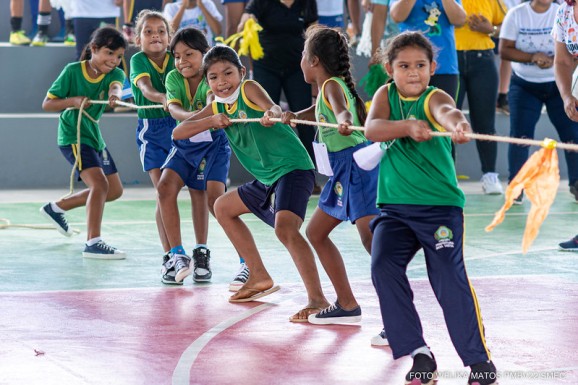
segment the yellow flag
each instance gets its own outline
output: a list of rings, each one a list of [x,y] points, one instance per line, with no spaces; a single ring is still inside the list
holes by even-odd
[[[258,60],[264,57],[264,52],[259,40],[258,33],[263,29],[253,18],[249,18],[245,24],[242,31],[227,38],[226,40],[221,37],[217,37],[216,40],[233,48],[236,49],[237,44],[239,44],[238,53],[241,56],[249,56],[254,60]]]
[[[526,225],[522,242],[522,250],[525,255],[536,237],[540,227],[545,219],[556,196],[560,180],[558,161],[558,156],[555,148],[556,142],[549,139],[545,139],[542,149],[534,153],[522,167],[516,176],[510,183],[506,190],[505,197],[505,202],[503,206],[496,214],[491,224],[487,226],[485,230],[489,232],[502,222],[505,216],[505,212],[511,207],[515,198],[524,190],[525,194],[531,203],[531,208],[527,218]]]

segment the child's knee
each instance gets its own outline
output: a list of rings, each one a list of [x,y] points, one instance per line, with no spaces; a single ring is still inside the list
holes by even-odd
[[[284,244],[290,244],[294,242],[299,239],[303,239],[301,235],[298,228],[290,223],[277,222],[275,225],[275,233],[278,239]]]
[[[164,180],[161,179],[158,184],[156,190],[157,190],[157,194],[159,201],[162,201],[170,199],[174,197],[175,196],[174,192],[174,188],[171,188],[171,185]]]
[[[111,188],[109,187],[107,195],[107,201],[113,201],[118,199],[122,196],[124,191],[121,185],[120,187]]]

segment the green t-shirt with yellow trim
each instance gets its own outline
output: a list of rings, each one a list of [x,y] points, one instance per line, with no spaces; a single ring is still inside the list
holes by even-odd
[[[259,122],[249,123],[235,123],[225,129],[230,145],[238,159],[245,169],[263,184],[270,186],[283,176],[294,170],[314,170],[314,165],[305,148],[291,127],[285,124],[277,123],[270,127],[264,127]],[[234,104],[230,106],[214,101],[212,105],[214,114],[223,113],[233,119],[261,118],[264,113],[262,109],[246,98],[244,90],[245,84],[252,80],[245,80],[241,86],[241,95]]]
[[[108,100],[110,85],[117,82],[122,86],[126,75],[121,69],[117,68],[106,74],[102,74],[96,79],[89,78],[86,61],[69,63],[57,78],[48,91],[47,98],[52,99],[62,99],[79,96],[84,96],[91,100]],[[64,146],[77,143],[77,125],[79,109],[64,110],[60,115],[58,131],[58,146]],[[98,124],[83,115],[81,122],[81,143],[100,151],[106,146],[101,134]],[[93,104],[84,109],[95,121],[99,120],[106,107],[104,104]]]
[[[130,63],[130,78],[132,90],[136,104],[140,106],[157,105],[157,102],[153,102],[144,97],[142,92],[137,85],[138,80],[144,77],[149,77],[152,85],[158,92],[166,93],[165,83],[168,73],[175,68],[173,56],[167,52],[163,63],[162,68],[158,66],[146,56],[145,52],[139,52],[132,56]],[[137,109],[138,117],[142,119],[161,118],[171,115],[162,108],[155,108],[153,109]]]
[[[451,139],[447,137],[435,137],[428,141],[418,143],[409,137],[397,138],[381,159],[379,173],[377,199],[377,204],[403,204],[464,207],[465,197],[462,191],[458,186],[454,163],[451,153]],[[431,86],[418,98],[405,98],[400,95],[394,83],[387,85],[390,108],[390,120],[416,119],[426,121],[433,131],[446,131],[435,120],[431,114],[429,104],[430,98],[438,89]]]
[[[361,126],[356,109],[356,100],[344,81],[338,77],[332,77],[324,82],[322,86],[320,95],[317,99],[315,113],[317,122],[338,123],[334,113],[325,94],[325,86],[330,81],[334,81],[338,83],[342,89],[347,103],[347,108],[352,115],[353,119],[352,124],[355,126]],[[329,152],[336,152],[366,142],[367,140],[361,131],[354,131],[351,135],[347,136],[341,135],[337,129],[328,127],[318,126],[319,142],[323,142],[326,146]]]
[[[184,109],[187,111],[198,111],[204,108],[207,104],[207,95],[212,92],[204,76],[197,88],[194,95],[191,95],[191,92],[188,80],[176,69],[170,71],[166,80],[166,91],[168,103],[177,103]]]

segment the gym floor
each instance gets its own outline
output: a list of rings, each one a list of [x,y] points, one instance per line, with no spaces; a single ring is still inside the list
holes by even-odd
[[[210,284],[193,284],[189,276],[182,287],[167,287],[160,282],[161,249],[154,220],[154,190],[146,188],[131,188],[119,201],[106,204],[102,235],[108,243],[127,252],[127,259],[118,261],[89,260],[81,258],[85,234],[84,209],[68,212],[69,223],[81,233],[68,239],[51,229],[40,229],[47,224],[37,211],[46,201],[55,200],[66,191],[46,190],[0,191],[0,216],[14,225],[31,225],[27,227],[7,227],[0,230],[0,309],[0,384],[126,384],[401,384],[413,361],[407,357],[394,361],[389,347],[372,347],[369,340],[382,329],[378,302],[370,279],[370,258],[362,247],[355,227],[343,223],[331,235],[344,257],[353,288],[364,313],[361,326],[320,326],[290,323],[287,318],[305,305],[307,297],[292,260],[270,228],[251,215],[244,217],[255,238],[267,268],[281,290],[254,303],[229,304],[228,284],[238,269],[237,254],[216,221],[211,217],[209,233],[213,278]],[[562,181],[558,196],[529,253],[521,254],[521,240],[530,203],[512,207],[503,223],[490,233],[483,231],[503,202],[503,196],[482,196],[479,183],[465,182],[461,185],[467,195],[466,213],[466,265],[480,302],[487,340],[500,375],[500,384],[577,384],[578,368],[575,351],[578,344],[578,253],[558,251],[558,244],[578,233],[578,205],[568,192],[567,181]],[[426,339],[437,358],[440,384],[466,384],[469,369],[463,367],[450,341],[440,308],[428,283],[423,255],[419,252],[408,270]],[[182,192],[180,201],[183,239],[188,253],[194,245],[188,194]],[[328,278],[319,268],[327,299],[335,301],[335,295]],[[309,216],[318,200],[311,198]]]

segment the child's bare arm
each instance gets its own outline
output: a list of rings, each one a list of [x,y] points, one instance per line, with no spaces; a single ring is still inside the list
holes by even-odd
[[[138,80],[136,85],[141,91],[144,97],[153,102],[161,104],[164,106],[166,105],[166,94],[162,93],[155,89],[151,82],[150,77],[144,76],[139,79]]]
[[[86,99],[85,108],[90,105],[90,101],[86,97],[82,96],[75,96],[77,97],[61,98],[50,98],[46,97],[42,105],[43,110],[50,112],[59,112],[64,110],[68,108],[80,108],[83,100]]]
[[[274,123],[269,118],[281,118],[282,112],[281,107],[274,103],[265,90],[257,83],[253,81],[247,81],[244,86],[244,90],[246,97],[264,111],[264,115],[261,119],[261,124],[265,126],[272,126]]]
[[[179,102],[172,101],[168,101],[168,108],[169,112],[174,119],[181,122],[186,120],[195,114],[193,113],[195,112],[188,111],[185,109],[183,107]]]
[[[425,121],[417,120],[399,120],[395,121],[389,120],[391,111],[389,104],[388,91],[387,86],[382,86],[375,94],[373,100],[368,116],[365,123],[365,136],[370,140],[376,142],[386,142],[398,138],[409,137],[419,142],[431,139],[431,131],[428,125]]]
[[[187,139],[195,135],[212,128],[223,128],[227,127],[231,124],[229,118],[223,114],[213,114],[212,104],[206,106],[200,111],[194,114],[186,120],[177,125],[173,131],[173,138],[177,140]]]
[[[350,136],[353,131],[348,128],[352,123],[353,117],[347,106],[347,100],[340,85],[335,81],[330,81],[325,84],[324,93],[330,106],[333,111],[339,126],[340,135]]]
[[[471,140],[462,134],[467,133],[473,132],[469,123],[462,112],[456,108],[454,101],[448,94],[440,90],[435,93],[430,99],[429,105],[431,114],[438,123],[448,131],[453,132],[452,139],[455,143],[465,143]]]
[[[296,119],[301,120],[316,121],[315,112],[315,105],[311,106],[298,112],[293,112],[287,111],[282,113],[281,117],[283,124],[288,124],[295,128],[296,124],[290,123],[290,120]]]
[[[110,85],[110,86],[108,94],[108,98],[110,107],[115,107],[115,103],[117,100],[121,100],[122,96],[122,86],[119,82],[115,82]]]

